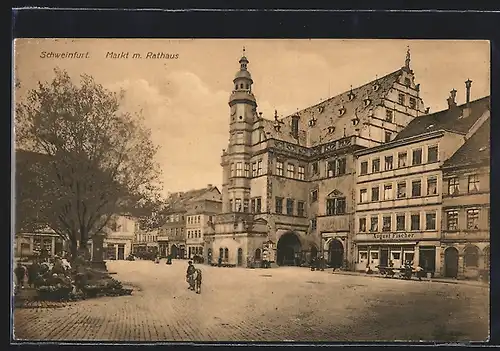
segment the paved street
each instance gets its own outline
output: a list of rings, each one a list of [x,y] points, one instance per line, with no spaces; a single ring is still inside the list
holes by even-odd
[[[478,341],[487,339],[489,319],[489,292],[487,288],[466,285],[411,281],[335,274],[328,272],[312,272],[306,268],[288,267],[269,269],[220,268],[198,265],[203,271],[203,284],[201,296],[189,290],[184,278],[187,261],[175,261],[171,267],[163,263],[157,265],[150,261],[108,261],[108,269],[117,273],[116,278],[137,288],[132,296],[100,298],[71,303],[59,308],[28,308],[15,310],[15,334],[17,339],[42,340],[94,340],[181,341],[369,341],[373,340]]]

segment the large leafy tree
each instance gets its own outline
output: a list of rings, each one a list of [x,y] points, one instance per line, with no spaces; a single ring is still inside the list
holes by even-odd
[[[150,130],[146,127],[142,116],[124,111],[119,107],[125,92],[114,93],[104,88],[88,75],[82,75],[79,84],[74,84],[67,72],[56,69],[53,81],[39,83],[37,88],[30,90],[24,99],[16,104],[15,123],[17,148],[27,151],[18,159],[16,171],[17,188],[16,205],[16,230],[30,230],[48,226],[63,238],[70,241],[72,255],[76,255],[79,241],[81,248],[86,248],[88,240],[108,226],[116,215],[137,216],[151,218],[155,208],[159,203],[159,167],[154,158],[158,148],[151,141]],[[150,225],[155,221],[143,220]]]

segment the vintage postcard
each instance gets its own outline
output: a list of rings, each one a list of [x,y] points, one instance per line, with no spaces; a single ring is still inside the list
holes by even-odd
[[[404,40],[174,39],[17,39],[14,46],[13,177],[15,183],[13,249],[13,330],[15,341],[246,342],[250,341],[339,342],[355,341],[458,342],[489,340],[490,207],[490,43],[486,41]]]

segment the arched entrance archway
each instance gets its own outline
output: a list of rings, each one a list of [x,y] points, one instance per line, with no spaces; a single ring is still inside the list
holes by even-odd
[[[173,258],[177,258],[178,254],[178,249],[176,245],[172,245],[171,248],[171,255]]]
[[[458,251],[456,248],[452,247],[448,247],[445,251],[445,277],[451,277],[456,278],[458,275],[458,260],[459,256]]]
[[[464,251],[464,263],[465,267],[470,268],[474,268],[479,267],[479,249],[475,246],[467,246]]]
[[[300,258],[301,246],[300,241],[298,237],[295,233],[291,232],[287,232],[280,237],[277,244],[277,264],[281,266],[292,265],[298,265]]]
[[[342,267],[344,259],[344,250],[343,245],[339,240],[335,239],[334,239],[330,241],[328,248],[328,261],[330,266],[334,268],[338,268]]]

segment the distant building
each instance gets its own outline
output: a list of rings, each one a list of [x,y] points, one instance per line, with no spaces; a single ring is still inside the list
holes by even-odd
[[[167,222],[158,232],[159,238],[168,239],[161,242],[164,246],[174,258],[186,258],[191,257],[196,254],[205,255],[204,244],[204,234],[207,230],[208,221],[215,213],[220,213],[221,203],[221,193],[216,187],[209,184],[206,188],[174,193],[170,195],[167,201],[169,208]],[[168,246],[164,245],[168,241]]]
[[[160,250],[158,239],[158,230],[145,231],[140,228],[139,223],[135,223],[135,235],[133,245],[133,253],[137,253],[151,251],[159,252]]]
[[[14,242],[14,257],[22,258],[36,256],[40,255],[44,251],[50,256],[59,255],[63,254],[63,252],[67,250],[64,240],[57,234],[50,230],[43,230],[45,231],[29,232],[22,232],[16,234]]]
[[[203,257],[205,261],[209,261],[213,255],[210,249],[206,244],[214,237],[209,235],[213,232],[214,215],[220,214],[222,209],[222,199],[220,191],[209,183],[205,191],[196,196],[186,204],[186,237],[187,257],[191,258],[195,255]]]
[[[416,118],[403,129],[392,142],[379,146],[362,150],[355,153],[357,160],[356,205],[354,245],[356,249],[355,266],[356,270],[363,270],[369,265],[373,270],[377,265],[400,267],[407,260],[419,265],[427,272],[437,275],[442,274],[443,245],[441,228],[442,218],[442,210],[446,196],[441,191],[448,179],[443,179],[442,167],[464,143],[466,139],[489,117],[489,96],[457,107],[455,100],[456,91],[452,90],[449,100],[449,109]],[[467,97],[471,93],[468,86]]]
[[[476,278],[481,275],[488,276],[490,268],[490,129],[491,125],[489,117],[454,155],[444,163],[442,168],[443,174],[442,190],[443,196],[443,212],[441,249],[442,263],[439,269],[444,276],[462,278]]]
[[[242,267],[252,261],[260,261],[264,248],[273,261],[281,265],[295,265],[305,263],[324,252],[329,265],[338,267],[347,265],[347,261],[352,259],[353,248],[351,244],[354,220],[355,160],[353,154],[357,150],[390,142],[415,117],[425,114],[426,109],[420,95],[420,88],[410,67],[410,55],[408,51],[404,66],[390,73],[283,118],[275,111],[274,120],[264,119],[257,109],[257,100],[253,93],[253,80],[248,68],[248,59],[243,55],[240,60],[240,68],[233,81],[233,90],[229,99],[229,146],[223,151],[221,161],[223,178],[222,193],[222,214],[216,216],[214,235],[211,247],[214,257]]]

